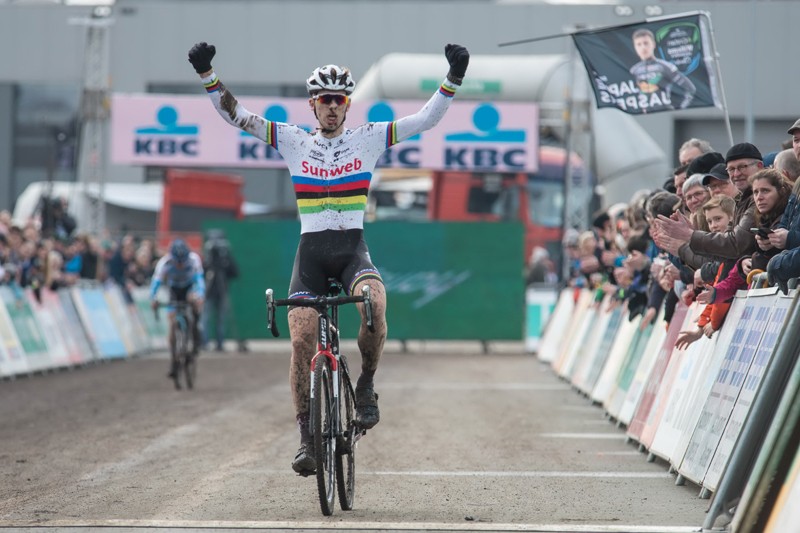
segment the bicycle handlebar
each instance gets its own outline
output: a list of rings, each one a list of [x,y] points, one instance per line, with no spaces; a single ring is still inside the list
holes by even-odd
[[[272,289],[267,289],[265,294],[267,307],[267,327],[275,338],[280,336],[275,317],[275,308],[285,306],[314,308],[319,311],[323,311],[331,307],[352,303],[365,302],[365,321],[367,326],[370,331],[374,331],[370,291],[367,285],[362,288],[362,295],[358,296],[329,296],[323,295],[312,298],[298,299],[275,299],[274,294]]]

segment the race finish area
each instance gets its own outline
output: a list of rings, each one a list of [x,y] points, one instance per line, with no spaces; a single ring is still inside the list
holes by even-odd
[[[519,524],[486,524],[478,523],[467,525],[440,523],[398,523],[376,522],[352,522],[346,521],[334,523],[309,521],[305,522],[228,522],[166,521],[134,521],[111,520],[107,521],[76,524],[64,523],[54,523],[45,528],[36,526],[24,527],[26,532],[37,532],[70,531],[100,528],[118,533],[142,531],[165,531],[182,530],[228,532],[249,531],[296,532],[313,531],[360,532],[405,531],[451,532],[455,531],[504,532],[577,533],[687,533],[701,530],[698,528],[685,527],[621,526],[605,526],[583,525],[578,526]]]
[[[664,464],[650,463],[625,437],[625,432],[603,417],[603,410],[575,391],[518,344],[492,345],[486,355],[477,343],[447,343],[414,346],[405,354],[390,342],[375,378],[380,398],[381,422],[358,443],[354,510],[342,511],[338,505],[332,517],[321,516],[314,481],[294,475],[290,465],[299,441],[288,386],[288,344],[282,340],[251,344],[251,352],[200,353],[197,384],[192,391],[176,391],[166,376],[169,364],[165,353],[0,381],[0,418],[2,422],[0,490],[0,528],[47,532],[103,529],[116,532],[148,530],[221,531],[416,531],[677,532],[700,531],[707,505],[694,485],[676,486]],[[342,343],[355,373],[361,362],[352,345]]]

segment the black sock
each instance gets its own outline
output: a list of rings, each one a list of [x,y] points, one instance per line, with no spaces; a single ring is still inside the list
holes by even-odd
[[[309,426],[309,413],[301,413],[296,416],[297,425],[300,432],[301,438],[301,442],[307,442],[311,441]]]
[[[358,389],[371,388],[373,385],[374,371],[366,371],[362,369],[362,372],[357,381],[356,388]]]

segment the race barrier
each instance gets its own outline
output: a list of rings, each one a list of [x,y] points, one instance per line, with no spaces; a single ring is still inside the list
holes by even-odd
[[[800,411],[800,314],[796,289],[785,295],[776,288],[760,288],[737,292],[721,329],[680,349],[675,344],[681,331],[693,330],[704,306],[695,302],[690,306],[679,303],[668,326],[660,314],[650,324],[642,324],[642,314],[630,320],[627,309],[611,298],[590,290],[562,289],[539,345],[538,357],[595,404],[603,408],[609,419],[625,429],[625,437],[647,453],[647,461],[664,460],[676,477],[676,485],[690,481],[700,488],[699,497],[713,497],[705,528],[713,528],[716,521],[734,507],[743,515],[734,531],[765,531],[769,523],[772,531],[786,531],[780,524],[800,523],[797,506],[787,504],[800,493]]]
[[[166,321],[156,322],[150,307],[148,288],[135,289],[132,293],[133,303],[127,303],[120,287],[111,284],[103,286],[86,284],[53,291],[42,289],[38,296],[30,289],[22,290],[8,286],[0,286],[0,378],[80,365],[96,361],[129,357],[166,347]]]
[[[553,285],[541,283],[543,284],[532,284],[527,287],[525,295],[526,310],[525,331],[525,350],[530,353],[535,353],[539,351],[542,335],[550,319],[555,307],[557,301],[558,293]]]

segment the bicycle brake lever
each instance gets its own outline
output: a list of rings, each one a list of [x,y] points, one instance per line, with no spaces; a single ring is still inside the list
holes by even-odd
[[[368,328],[370,332],[374,332],[374,327],[372,313],[371,301],[370,292],[370,288],[367,284],[362,287],[362,293],[364,297],[365,313],[365,321]]]
[[[273,294],[273,289],[267,289],[265,295],[266,295],[267,315],[267,327],[276,339],[280,335],[275,318],[275,308]]]

